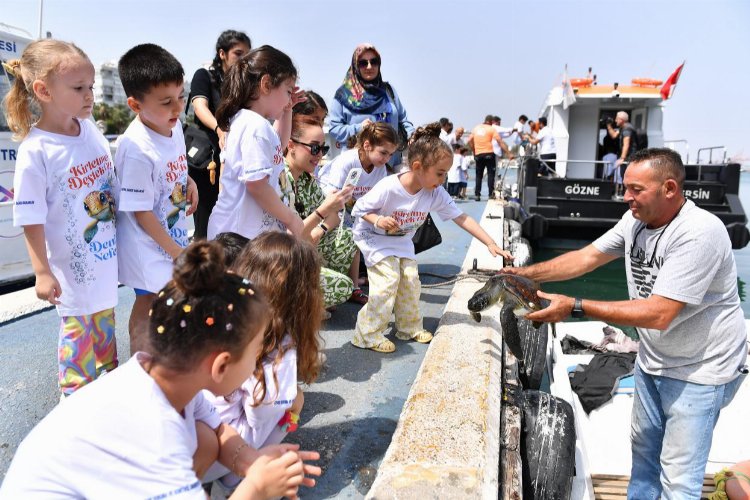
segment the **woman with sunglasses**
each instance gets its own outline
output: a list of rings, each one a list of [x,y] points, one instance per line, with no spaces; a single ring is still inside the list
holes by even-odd
[[[312,241],[316,245],[323,264],[321,271],[321,284],[323,289],[325,307],[329,308],[345,302],[353,296],[354,288],[357,278],[359,263],[352,265],[357,248],[354,242],[351,229],[344,227],[339,235],[339,217],[337,211],[328,207],[326,198],[313,175],[320,160],[328,151],[323,130],[317,119],[311,116],[296,114],[293,119],[291,137],[288,143],[285,159],[285,169],[281,174],[280,184],[286,188],[292,207],[303,220],[306,232],[310,231]],[[354,187],[348,187],[350,192]]]
[[[355,136],[369,122],[388,122],[397,132],[402,128],[409,137],[415,131],[412,123],[408,121],[407,114],[394,88],[387,82],[383,81],[381,70],[381,56],[372,44],[360,44],[355,49],[350,66],[343,83],[336,92],[330,111],[330,132],[345,150],[348,138]],[[390,160],[393,166],[401,164],[401,154],[398,150]]]

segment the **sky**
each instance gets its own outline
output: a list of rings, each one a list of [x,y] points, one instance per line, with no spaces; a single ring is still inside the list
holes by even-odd
[[[372,42],[382,55],[382,76],[394,86],[414,124],[424,124],[443,116],[468,129],[481,122],[486,114],[497,114],[510,127],[521,113],[536,117],[550,88],[560,83],[566,63],[571,78],[584,76],[591,65],[600,83],[625,82],[640,76],[665,80],[684,59],[686,64],[673,98],[665,103],[664,139],[688,139],[692,155],[699,147],[725,145],[729,155],[750,159],[750,102],[744,85],[750,81],[750,29],[750,3],[746,0],[629,0],[482,1],[476,0],[281,1],[157,0],[43,0],[43,31],[81,46],[95,64],[118,59],[129,47],[146,42],[161,44],[182,62],[189,80],[196,69],[213,58],[216,39],[225,28],[246,31],[255,46],[270,44],[289,54],[298,68],[301,87],[318,91],[329,103],[346,72],[357,43]],[[0,0],[1,21],[37,34],[40,0]]]

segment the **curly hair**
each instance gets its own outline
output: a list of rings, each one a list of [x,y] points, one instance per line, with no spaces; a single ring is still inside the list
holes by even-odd
[[[450,148],[440,137],[441,126],[439,122],[434,122],[418,128],[410,137],[408,149],[408,160],[411,166],[417,160],[426,168],[433,166],[441,159],[447,156],[451,158],[453,154]]]
[[[277,387],[276,368],[290,348],[297,348],[297,378],[309,384],[316,379],[320,371],[320,361],[318,355],[322,342],[319,331],[322,318],[323,300],[320,284],[320,273],[321,263],[316,249],[310,244],[285,233],[273,231],[261,234],[242,251],[233,268],[238,274],[245,275],[258,286],[268,300],[271,318],[264,334],[263,344],[258,357],[254,374],[257,383],[253,393],[254,405],[260,405],[266,396],[267,392],[263,365],[264,361],[273,363],[274,382]],[[283,341],[288,334],[293,342],[284,346]]]

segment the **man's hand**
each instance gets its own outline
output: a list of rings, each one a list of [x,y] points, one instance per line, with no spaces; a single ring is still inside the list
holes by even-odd
[[[540,298],[550,300],[550,305],[546,308],[542,310],[530,313],[525,318],[531,321],[539,321],[549,323],[559,322],[569,317],[574,306],[575,298],[557,294],[549,294],[540,290],[537,293]]]

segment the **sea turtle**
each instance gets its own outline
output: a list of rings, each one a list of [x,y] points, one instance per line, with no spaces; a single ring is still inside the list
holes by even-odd
[[[491,277],[484,286],[473,295],[468,302],[468,308],[473,319],[478,322],[482,320],[480,312],[501,301],[512,305],[514,314],[519,317],[523,317],[530,312],[544,309],[549,305],[549,301],[538,297],[537,292],[540,288],[534,281],[520,276],[508,274],[498,274]],[[531,324],[536,328],[541,327],[541,322],[536,321]]]
[[[169,198],[175,208],[169,213],[167,218],[168,228],[171,229],[179,219],[179,213],[181,210],[185,210],[187,203],[187,189],[185,184],[177,182],[174,186]]]
[[[86,243],[90,243],[98,231],[98,224],[101,222],[113,221],[115,217],[115,203],[112,194],[108,191],[100,191],[96,190],[89,193],[84,199],[83,203],[87,214],[94,220],[85,228],[83,236]]]

